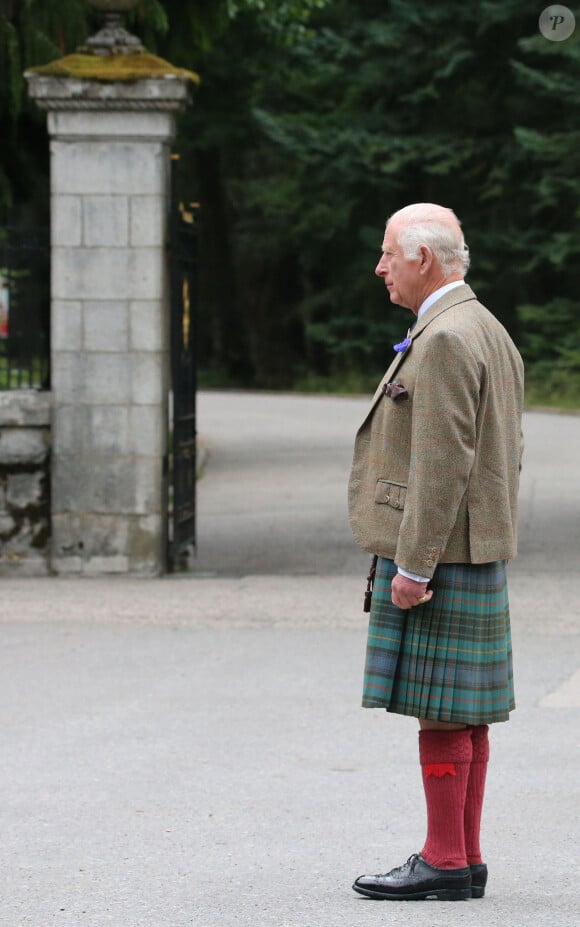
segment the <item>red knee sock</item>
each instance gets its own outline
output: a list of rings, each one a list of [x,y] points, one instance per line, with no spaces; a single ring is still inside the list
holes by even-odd
[[[471,730],[443,731],[422,730],[419,735],[420,758],[427,808],[427,839],[422,852],[423,857],[432,865],[438,868],[451,869],[467,866],[464,829],[464,816],[466,793],[472,755]]]
[[[489,753],[488,725],[471,727],[472,751],[472,760],[469,773],[465,807],[464,825],[466,853],[468,864],[482,864],[480,845],[480,826]]]

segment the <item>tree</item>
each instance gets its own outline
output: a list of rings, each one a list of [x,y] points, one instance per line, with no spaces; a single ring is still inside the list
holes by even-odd
[[[177,142],[179,195],[202,204],[200,331],[201,359],[207,375],[221,383],[285,387],[317,379],[343,389],[375,380],[407,325],[406,313],[390,305],[372,275],[386,216],[410,201],[431,200],[452,206],[461,218],[472,253],[471,284],[523,347],[530,383],[551,376],[554,390],[565,386],[580,396],[578,359],[577,262],[580,182],[578,167],[579,46],[577,38],[551,43],[538,34],[537,15],[526,0],[477,0],[469,5],[460,0],[332,0],[142,0],[130,23],[150,48],[174,63],[198,71],[202,80],[192,108],[180,118]],[[39,202],[46,189],[46,156],[38,167],[42,120],[25,100],[17,70],[70,49],[86,35],[85,0],[0,0],[0,44],[4,81],[0,86],[0,124],[10,143],[0,151],[0,200]]]
[[[27,101],[23,72],[28,65],[45,63],[60,55],[68,43],[72,43],[86,34],[85,5],[78,0],[29,0],[22,2],[14,0],[0,0],[0,136],[2,140],[2,152],[0,160],[0,206],[22,206],[26,204],[44,202],[45,219],[48,205],[47,175],[48,171],[48,152],[42,118]]]
[[[526,361],[530,388],[537,400],[549,404],[552,393],[576,402],[580,397],[580,317],[576,303],[580,282],[579,254],[580,250],[580,88],[580,46],[578,41],[555,43],[533,37],[519,42],[524,60],[513,62],[516,80],[526,98],[536,101],[536,109],[528,107],[516,130],[516,138],[526,158],[526,171],[521,183],[521,192],[526,204],[525,223],[516,245],[520,276],[526,280],[526,297],[517,308],[522,324],[522,352]],[[533,118],[540,109],[543,118]]]
[[[31,66],[44,64],[75,50],[89,34],[91,17],[86,0],[0,0],[0,136],[3,142],[0,164],[0,206],[13,206],[19,211],[27,209],[34,215],[45,219],[48,207],[48,147],[46,141],[45,118],[27,98],[24,70]],[[160,0],[143,0],[133,19],[140,16],[148,34],[168,28],[167,20]]]
[[[347,379],[353,371],[384,365],[391,340],[398,340],[404,317],[398,310],[389,313],[371,274],[385,217],[407,201],[423,199],[447,202],[461,213],[476,257],[474,280],[485,295],[508,236],[501,223],[512,213],[501,189],[498,155],[513,165],[513,120],[517,102],[504,88],[514,84],[510,63],[518,38],[534,25],[524,3],[510,3],[500,16],[491,3],[473,7],[453,0],[442,5],[396,2],[337,0],[314,17],[312,35],[270,58],[252,54],[255,44],[247,33],[226,36],[200,69],[205,78],[196,108],[196,131],[190,133],[192,147],[199,153],[208,134],[219,139],[211,170],[220,172],[236,241],[233,257],[239,281],[237,309],[248,330],[255,378],[264,385],[299,376],[301,367]],[[494,309],[517,335],[513,279],[506,269],[494,295]],[[493,75],[481,70],[481,62],[494,61]]]
[[[180,185],[185,195],[194,195],[196,187],[206,207],[201,264],[208,285],[203,286],[203,305],[207,307],[208,330],[221,366],[235,376],[242,376],[247,366],[243,327],[236,307],[234,261],[229,244],[232,227],[229,205],[219,164],[242,139],[252,136],[244,84],[239,82],[231,58],[223,68],[225,46],[241,64],[247,87],[254,79],[261,63],[274,64],[276,48],[284,49],[305,37],[310,12],[323,6],[326,0],[173,0],[143,0],[128,22],[149,46],[177,64],[204,68],[201,122],[195,113],[184,125],[181,147],[183,154]],[[8,71],[0,112],[0,123],[4,136],[12,139],[0,156],[0,203],[22,206],[30,202],[35,215],[46,220],[48,204],[48,153],[43,118],[26,99],[22,70],[32,64],[40,64],[73,50],[86,37],[88,29],[85,0],[32,0],[18,6],[11,0],[0,0],[0,48]],[[236,117],[231,121],[232,100],[225,112],[221,95],[224,77],[238,88]],[[259,60],[253,64],[245,54],[242,36],[250,40]],[[215,265],[220,254],[220,271],[209,273]],[[41,160],[33,155],[40,150]]]
[[[263,286],[259,276],[268,256],[263,239],[256,243],[263,255],[251,264],[251,277],[246,276],[244,258],[240,246],[240,226],[244,225],[246,209],[245,180],[250,165],[257,164],[259,137],[254,109],[264,75],[274,72],[295,48],[310,41],[309,22],[313,13],[325,6],[327,0],[234,0],[200,3],[193,18],[190,7],[175,0],[166,0],[165,5],[172,28],[157,44],[161,54],[176,63],[193,67],[203,77],[192,108],[181,119],[177,147],[180,153],[179,181],[182,194],[199,200],[202,206],[200,264],[201,274],[200,323],[201,362],[214,369],[219,381],[259,385],[268,384],[272,360],[279,383],[284,367],[289,368],[287,352],[276,361],[277,337],[287,341],[287,326],[282,323],[273,328],[265,323],[270,309],[269,298],[277,296]]]
[[[300,377],[302,367],[344,383],[356,372],[384,366],[391,340],[398,340],[404,316],[385,305],[384,293],[374,284],[371,271],[380,242],[380,228],[387,215],[408,201],[429,200],[447,203],[461,215],[473,258],[470,282],[523,346],[532,382],[536,363],[526,332],[539,324],[534,351],[541,343],[564,377],[577,369],[578,328],[572,317],[575,300],[574,256],[578,241],[578,208],[564,209],[567,196],[577,189],[577,137],[569,129],[569,116],[577,104],[577,42],[549,43],[537,34],[537,16],[523,0],[466,4],[453,0],[441,4],[337,0],[312,19],[313,35],[276,54],[276,66],[268,66],[268,55],[251,55],[247,64],[232,36],[226,37],[200,70],[212,79],[211,94],[200,93],[190,145],[198,152],[209,132],[217,142],[211,169],[219,173],[223,200],[228,204],[231,253],[237,280],[236,312],[248,334],[254,378],[261,385],[283,384]],[[543,306],[567,324],[566,344],[555,348],[549,329],[539,323]],[[555,100],[562,85],[567,88],[563,103]],[[559,302],[549,309],[555,286]],[[246,50],[255,48],[242,33]]]

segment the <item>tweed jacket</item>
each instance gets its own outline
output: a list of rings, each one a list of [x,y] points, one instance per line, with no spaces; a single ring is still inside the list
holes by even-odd
[[[517,498],[522,449],[523,362],[513,342],[499,321],[479,302],[469,286],[462,284],[442,296],[421,316],[412,332],[408,349],[396,356],[378,388],[366,418],[357,433],[349,489],[349,516],[355,538],[363,549],[394,560],[404,570],[431,578],[438,562],[484,563],[514,557],[517,550]],[[404,393],[390,397],[382,391],[388,382],[398,382]]]

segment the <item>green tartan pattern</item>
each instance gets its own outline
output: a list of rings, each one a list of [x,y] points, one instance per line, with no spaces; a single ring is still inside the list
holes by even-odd
[[[379,707],[391,712],[425,719],[478,725],[507,720],[514,705],[511,637],[505,561],[482,564],[439,564],[429,587],[435,593],[428,603],[409,610],[401,610],[392,603],[390,592],[392,579],[397,569],[392,560],[379,557],[372,596],[363,691],[363,707]]]

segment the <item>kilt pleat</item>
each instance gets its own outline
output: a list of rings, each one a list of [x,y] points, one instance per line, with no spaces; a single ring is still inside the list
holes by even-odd
[[[383,707],[388,711],[430,720],[481,724],[507,720],[515,705],[514,697],[511,636],[505,565],[503,561],[485,564],[439,564],[430,586],[435,593],[429,603],[409,610],[401,610],[392,603],[390,589],[396,567],[392,560],[378,558],[371,608],[363,689],[363,707]]]

